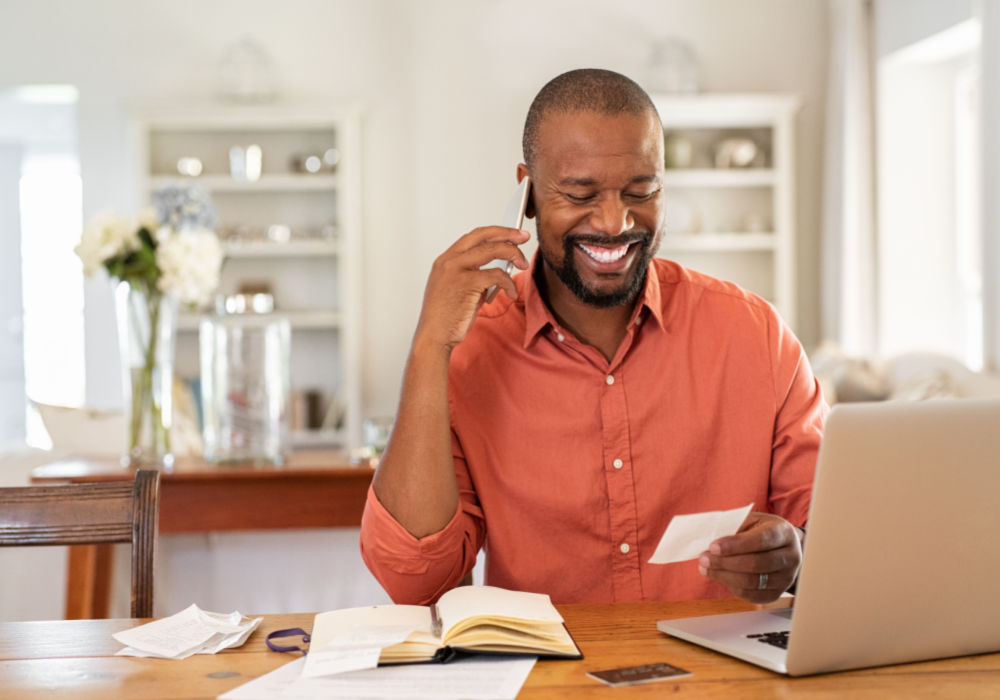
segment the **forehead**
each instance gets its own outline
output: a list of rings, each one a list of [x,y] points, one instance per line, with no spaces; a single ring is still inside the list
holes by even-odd
[[[573,111],[547,113],[539,124],[536,162],[540,177],[584,176],[593,177],[619,171],[633,175],[657,173],[663,168],[663,130],[654,113],[631,114],[627,113],[613,115],[590,111]]]

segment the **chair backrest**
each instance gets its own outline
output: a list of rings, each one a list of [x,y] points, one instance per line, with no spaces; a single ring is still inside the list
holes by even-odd
[[[152,617],[153,601],[153,575],[155,548],[157,538],[160,473],[154,470],[137,470],[134,482],[118,481],[61,485],[0,488],[0,546],[101,544],[130,542],[132,546],[132,578],[131,617]]]

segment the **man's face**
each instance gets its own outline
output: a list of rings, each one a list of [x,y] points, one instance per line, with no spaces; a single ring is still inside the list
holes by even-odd
[[[584,111],[548,113],[540,125],[532,195],[535,208],[539,247],[548,284],[561,284],[585,303],[599,307],[610,307],[634,302],[644,282],[646,269],[661,240],[664,213],[662,128],[653,113],[613,115]]]

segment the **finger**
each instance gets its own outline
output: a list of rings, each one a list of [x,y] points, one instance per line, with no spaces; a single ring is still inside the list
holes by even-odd
[[[779,519],[773,520],[761,520],[754,523],[748,529],[735,534],[717,539],[709,547],[710,553],[724,556],[757,552],[775,549],[789,545],[795,537],[794,530],[786,521]]]
[[[487,241],[465,251],[459,252],[449,257],[460,269],[477,269],[496,259],[509,260],[519,269],[527,269],[528,263],[526,256],[516,245],[505,241]]]
[[[530,234],[525,230],[499,226],[487,226],[476,228],[459,238],[448,250],[457,253],[462,253],[475,248],[487,242],[493,242],[500,241],[510,243],[516,246],[525,243],[530,238]]]
[[[481,286],[481,302],[489,301],[493,299],[487,297],[488,293],[494,286],[505,291],[508,296],[512,299],[517,299],[518,297],[516,286],[510,275],[498,268],[491,268],[484,270],[480,270],[479,280],[486,279],[485,286]],[[482,284],[481,281],[476,284]]]
[[[748,601],[760,603],[769,602],[776,599],[791,585],[793,578],[783,571],[767,575],[766,579],[762,579],[761,574],[748,574],[720,571],[706,570],[703,575],[726,586],[733,594]],[[763,581],[764,587],[759,586]]]
[[[770,573],[786,570],[795,570],[799,565],[801,558],[799,551],[792,546],[751,554],[724,556],[714,555],[709,552],[703,553],[699,559],[699,565],[707,569],[713,569],[738,573],[747,573],[751,574]]]

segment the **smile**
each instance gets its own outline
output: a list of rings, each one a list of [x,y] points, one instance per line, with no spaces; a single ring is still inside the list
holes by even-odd
[[[577,246],[594,260],[601,263],[612,263],[617,261],[624,257],[628,251],[630,246],[629,244],[614,248],[593,247],[580,244]]]

